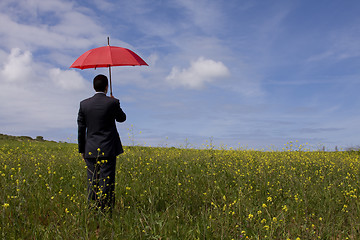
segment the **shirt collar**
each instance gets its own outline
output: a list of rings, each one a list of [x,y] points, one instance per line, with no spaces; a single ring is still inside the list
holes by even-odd
[[[106,95],[106,93],[104,92],[96,92],[97,95],[98,93]]]

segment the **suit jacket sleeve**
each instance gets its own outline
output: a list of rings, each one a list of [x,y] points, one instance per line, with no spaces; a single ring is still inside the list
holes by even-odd
[[[123,111],[120,106],[120,103],[118,99],[116,102],[116,113],[115,118],[117,122],[122,122],[126,121],[126,115]]]
[[[79,109],[77,121],[78,125],[78,143],[79,153],[85,153],[86,134],[86,123],[84,113],[83,114],[81,107],[81,103],[80,105],[80,109]]]

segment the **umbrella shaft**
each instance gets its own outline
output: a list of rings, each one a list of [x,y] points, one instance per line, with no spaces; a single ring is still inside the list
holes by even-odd
[[[112,87],[111,74],[111,66],[109,66],[109,72],[110,86],[110,96],[114,96],[112,94]]]

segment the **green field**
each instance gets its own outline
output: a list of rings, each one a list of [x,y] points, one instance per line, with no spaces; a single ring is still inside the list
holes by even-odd
[[[280,151],[266,152],[246,150],[182,149],[173,148],[125,147],[125,153],[118,158],[117,167],[116,203],[112,219],[89,210],[86,198],[86,173],[85,164],[77,152],[77,144],[15,139],[0,139],[0,229],[1,239],[201,239],[360,239],[360,164],[358,152]]]

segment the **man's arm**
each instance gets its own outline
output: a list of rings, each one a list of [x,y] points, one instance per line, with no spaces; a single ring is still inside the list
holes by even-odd
[[[117,122],[122,122],[126,121],[126,115],[123,111],[120,106],[120,103],[118,99],[116,99],[116,113],[115,118]]]
[[[85,149],[86,137],[86,124],[85,117],[81,109],[81,105],[78,114],[77,122],[78,126],[78,145],[79,153],[81,153],[84,158]]]

